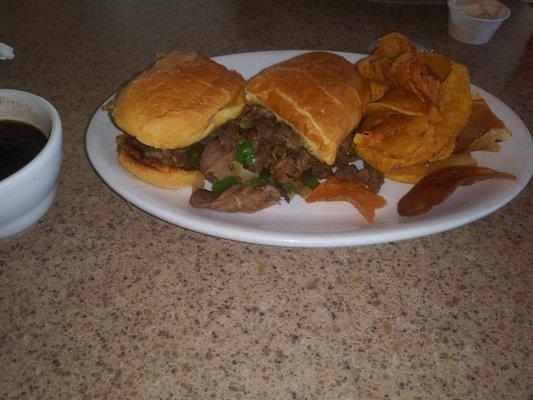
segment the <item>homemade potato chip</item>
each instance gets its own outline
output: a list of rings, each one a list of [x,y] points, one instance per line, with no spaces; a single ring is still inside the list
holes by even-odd
[[[362,76],[371,81],[399,86],[413,94],[423,101],[433,103],[438,99],[440,83],[444,81],[451,72],[452,61],[442,55],[434,53],[425,53],[418,50],[402,35],[394,33],[385,36],[380,39],[373,54],[357,63],[357,67]]]
[[[431,162],[435,161],[445,159],[451,155],[452,154],[455,147],[455,140],[453,137],[447,141],[443,147],[436,153],[427,160]]]
[[[367,57],[357,63],[357,68],[360,74],[365,78],[374,82],[385,84],[388,82],[383,72],[388,69],[391,65],[391,61],[386,58],[378,59],[370,57]]]
[[[366,220],[372,224],[375,217],[375,210],[386,206],[386,200],[379,195],[370,191],[362,184],[356,181],[341,180],[334,176],[317,187],[304,199],[309,203],[320,201],[347,201],[357,208]]]
[[[386,93],[390,86],[386,84],[378,82],[370,81],[368,87],[369,85],[370,103],[374,102],[378,100]]]
[[[471,94],[473,102],[475,100],[483,99],[483,98],[480,93],[474,90],[472,90]]]
[[[418,62],[425,66],[430,73],[442,83],[448,77],[451,72],[451,67],[454,62],[442,55],[437,53],[433,53],[417,52],[416,55]]]
[[[452,166],[437,170],[424,177],[399,201],[397,206],[399,214],[403,216],[412,216],[424,214],[436,205],[440,204],[445,200],[460,186],[467,186],[479,181],[489,179],[506,179],[515,180],[516,178],[513,174],[499,172],[489,168],[474,166]]]
[[[355,135],[354,141],[358,155],[364,160],[375,168],[385,173],[397,168],[405,167],[427,161],[435,152],[435,132],[433,126],[429,124],[427,116],[413,116],[397,113],[384,112],[374,114],[365,119],[360,127],[362,132]]]
[[[470,154],[453,154],[445,159],[432,162],[427,162],[400,169],[395,169],[385,174],[386,177],[392,180],[407,183],[414,184],[424,177],[435,171],[449,166],[472,165],[477,165],[477,161],[472,158]]]
[[[454,137],[459,133],[469,118],[472,100],[468,70],[463,65],[456,63],[440,54],[420,52],[411,45],[403,35],[391,34],[383,37],[379,42],[374,53],[356,65],[365,77],[370,80],[369,89],[374,84],[375,97],[380,95],[379,91],[387,84],[391,88],[377,100],[367,105],[364,112],[366,117],[357,130],[354,139],[356,151],[360,157],[383,173],[430,161],[445,159],[454,151],[455,145]]]
[[[374,55],[379,58],[393,58],[398,56],[401,54],[415,51],[415,48],[409,41],[405,36],[399,33],[394,32],[383,36],[379,41],[373,54]]]
[[[432,106],[429,115],[429,122],[434,125],[436,142],[435,145],[435,154],[450,141],[450,139],[454,138],[465,125],[470,115],[471,109],[471,96],[469,76],[468,70],[462,65],[454,62],[451,67],[452,72],[441,85],[438,101],[435,106]]]
[[[421,100],[427,102],[432,103],[436,101],[438,97],[440,84],[439,80],[431,74],[427,68],[421,63],[416,53],[405,53],[394,59],[390,67],[383,72],[388,81],[409,91],[415,95]]]
[[[481,137],[477,139],[471,144],[467,147],[466,151],[472,152],[475,151],[487,151],[498,152],[500,149],[500,145],[499,143],[510,138],[511,136],[511,132],[505,128],[503,129],[492,129],[485,134]]]
[[[456,145],[455,152],[463,152],[474,151],[473,148],[477,150],[499,151],[498,141],[507,139],[510,135],[509,131],[505,130],[505,125],[490,109],[483,98],[472,100],[471,112],[469,118],[464,126],[456,136]],[[489,136],[479,142],[474,147],[474,143],[481,139],[485,135]],[[489,135],[487,134],[493,129],[498,131],[493,132]]]
[[[380,101],[368,104],[365,111],[365,115],[367,115],[382,111],[390,110],[407,115],[427,115],[430,107],[413,94],[400,87],[394,87],[386,92],[379,100]]]
[[[384,72],[391,66],[392,59],[402,54],[412,52],[416,50],[412,44],[408,41],[406,37],[398,33],[391,33],[382,37],[377,44],[372,56],[365,58],[357,63],[357,67],[361,75],[367,79],[383,83],[387,83],[387,79]]]

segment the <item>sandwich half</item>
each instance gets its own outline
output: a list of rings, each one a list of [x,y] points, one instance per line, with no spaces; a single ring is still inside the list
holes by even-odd
[[[200,161],[200,170],[213,185],[213,190],[196,190],[190,198],[191,206],[229,212],[241,211],[254,212],[278,203],[282,197],[288,201],[296,194],[304,195],[317,185],[319,180],[331,176],[333,167],[347,166],[355,156],[348,137],[362,118],[364,103],[369,95],[356,68],[343,57],[328,52],[310,52],[278,64],[265,70],[248,82],[244,89],[246,106],[239,117],[227,123],[207,142]]]
[[[362,79],[351,63],[342,57],[329,52],[310,52],[277,65],[265,71],[250,81],[245,88],[245,100],[247,104],[258,105],[271,111],[277,119],[288,125],[302,138],[307,149],[312,155],[329,165],[334,163],[340,145],[361,121],[363,104],[366,94]]]
[[[166,188],[176,188],[184,186],[203,187],[204,181],[203,175],[198,169],[203,140],[216,128],[237,117],[244,107],[243,96],[243,87],[245,82],[241,75],[199,54],[190,52],[173,52],[158,60],[155,65],[127,84],[119,94],[112,107],[111,114],[115,123],[125,133],[117,138],[117,148],[119,161],[122,166],[138,178],[153,185]]]

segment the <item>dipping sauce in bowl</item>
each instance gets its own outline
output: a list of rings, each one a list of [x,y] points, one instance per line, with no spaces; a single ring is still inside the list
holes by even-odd
[[[15,173],[36,157],[46,144],[48,139],[42,131],[30,124],[24,122],[11,120],[0,120],[0,181]]]
[[[0,89],[0,239],[14,235],[28,228],[39,220],[50,208],[57,192],[61,162],[62,144],[62,124],[57,110],[46,100],[32,93],[10,89]]]

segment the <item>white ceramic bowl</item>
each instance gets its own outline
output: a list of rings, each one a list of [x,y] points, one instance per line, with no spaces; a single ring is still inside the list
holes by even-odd
[[[0,120],[14,120],[23,121],[39,128],[48,138],[46,145],[34,159],[18,171],[0,182],[0,239],[16,234],[31,226],[41,218],[51,206],[56,194],[61,161],[62,143],[62,129],[60,117],[55,108],[47,101],[40,97],[30,93],[16,90],[0,89]]]

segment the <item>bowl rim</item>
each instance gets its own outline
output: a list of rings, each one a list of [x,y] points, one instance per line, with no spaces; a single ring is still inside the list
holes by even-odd
[[[36,156],[22,168],[0,181],[0,189],[1,189],[10,184],[41,160],[46,157],[50,157],[50,154],[60,142],[62,133],[61,120],[58,112],[50,102],[43,98],[35,94],[21,90],[11,89],[0,89],[0,98],[10,99],[9,95],[17,94],[22,97],[31,98],[43,104],[46,108],[51,116],[52,122],[52,128],[46,144]]]

